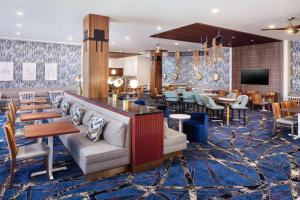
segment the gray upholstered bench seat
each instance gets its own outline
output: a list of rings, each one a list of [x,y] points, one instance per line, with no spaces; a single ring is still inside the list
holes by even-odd
[[[175,130],[169,128],[164,130],[166,132],[164,138],[164,154],[167,154],[183,150],[187,148],[187,139],[186,135]]]

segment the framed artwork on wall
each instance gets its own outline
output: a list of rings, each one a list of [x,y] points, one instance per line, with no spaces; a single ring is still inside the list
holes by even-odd
[[[214,81],[218,81],[220,78],[219,74],[217,72],[213,74],[213,79]]]
[[[0,81],[13,81],[14,77],[13,71],[14,65],[14,63],[12,62],[0,62]]]
[[[45,80],[57,80],[58,78],[58,74],[57,63],[45,63]]]
[[[23,63],[22,73],[23,77],[23,81],[35,81],[36,79],[36,63]]]

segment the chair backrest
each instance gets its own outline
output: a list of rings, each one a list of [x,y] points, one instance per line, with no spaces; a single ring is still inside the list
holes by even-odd
[[[138,100],[137,100],[134,102],[135,104],[145,106],[145,101],[141,99],[140,99]]]
[[[35,92],[19,92],[19,99],[20,101],[25,100],[30,100],[35,98]]]
[[[207,95],[201,95],[200,93],[200,96],[201,100],[204,105],[204,106],[208,106],[209,104],[209,99]]]
[[[196,92],[194,92],[194,94],[195,100],[198,105],[204,105],[200,94]]]
[[[226,91],[224,90],[218,90],[217,92],[218,96],[226,96]]]
[[[189,99],[193,100],[194,98],[194,93],[192,92],[183,92],[183,97],[182,95],[183,99]]]
[[[282,101],[281,104],[281,108],[284,109],[288,109],[290,106],[288,101]],[[282,111],[283,116],[291,116],[291,113],[290,112]]]
[[[176,91],[166,91],[164,92],[165,98],[178,98]]]
[[[289,102],[289,106],[290,108],[294,108],[298,107],[298,105],[297,100],[290,100]]]
[[[252,94],[252,102],[255,104],[261,104],[262,102],[262,98],[261,94],[259,94],[255,93],[257,94]]]
[[[275,120],[277,119],[282,118],[280,104],[278,103],[272,103],[272,107],[273,113]]]
[[[7,110],[6,115],[7,121],[11,122],[11,123],[14,129],[15,125],[15,120],[12,112],[9,108],[8,111]]]
[[[16,109],[15,111],[14,107],[12,103],[8,103],[8,110],[10,113],[12,117],[13,121],[17,120],[16,119]]]
[[[237,106],[241,108],[246,108],[249,100],[249,97],[246,95],[241,95],[237,97],[237,101],[232,105]]]
[[[178,87],[176,90],[177,93],[184,93],[186,91],[186,87]]]
[[[6,137],[9,149],[10,155],[10,157],[12,160],[16,158],[17,152],[17,147],[14,135],[14,130],[11,123],[10,122],[6,122],[3,128],[4,128],[4,130]]]
[[[210,97],[208,95],[208,106],[212,107],[212,108],[217,106],[217,105],[214,100]]]
[[[50,91],[48,92],[50,101],[52,101],[58,96],[62,96],[64,92],[65,91],[59,90],[55,91]]]

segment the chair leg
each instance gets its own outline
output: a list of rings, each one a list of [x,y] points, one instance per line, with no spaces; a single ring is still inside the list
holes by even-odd
[[[48,159],[48,155],[44,156],[44,163],[46,170],[48,179],[50,180],[49,174],[49,170]]]
[[[294,136],[294,125],[292,123],[291,128],[291,132],[293,138]]]
[[[234,119],[234,109],[232,109],[231,112],[231,121],[235,120]]]
[[[240,114],[240,110],[238,110],[238,114],[239,120],[241,119]]]
[[[15,160],[11,160],[10,176],[9,184],[11,188],[13,184],[14,175],[14,173],[16,166],[16,161]]]
[[[273,127],[273,133],[274,135],[277,125],[276,127],[276,122],[274,122]]]
[[[244,117],[243,115],[244,126],[245,126],[246,122],[246,110],[244,108],[243,113]]]

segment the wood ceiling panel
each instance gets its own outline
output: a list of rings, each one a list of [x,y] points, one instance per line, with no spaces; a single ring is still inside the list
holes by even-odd
[[[209,25],[200,23],[193,24],[182,27],[164,32],[150,36],[153,37],[165,39],[169,39],[188,42],[201,43],[201,38],[204,43],[207,37],[209,42],[215,37],[216,37],[219,31],[223,39],[223,45],[229,47],[236,47],[257,44],[261,44],[274,42],[281,41],[276,39],[258,35],[243,32],[214,26]]]

